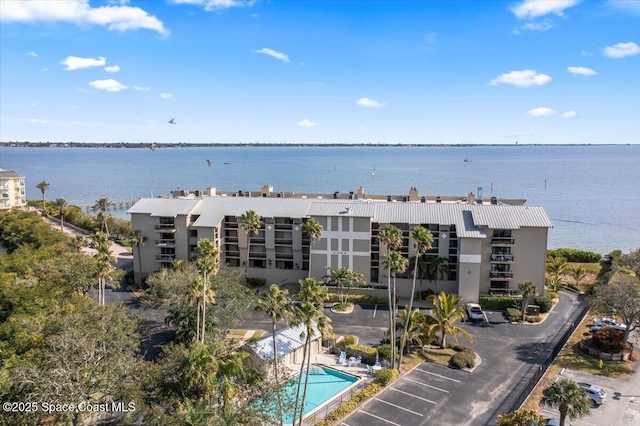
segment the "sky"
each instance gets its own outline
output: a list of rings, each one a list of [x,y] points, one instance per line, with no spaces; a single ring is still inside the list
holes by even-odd
[[[640,144],[640,0],[556,0],[374,1],[184,0],[125,1],[0,0],[0,141],[174,143],[329,143],[486,144]]]

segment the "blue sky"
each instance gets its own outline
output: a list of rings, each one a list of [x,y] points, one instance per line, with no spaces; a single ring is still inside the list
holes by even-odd
[[[418,143],[437,144],[590,143],[640,143],[640,1],[575,0],[463,1],[276,1],[204,0],[109,1],[1,1],[0,11],[0,141],[16,141],[247,143]]]

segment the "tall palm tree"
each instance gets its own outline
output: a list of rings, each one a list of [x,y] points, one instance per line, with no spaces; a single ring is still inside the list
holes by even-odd
[[[385,246],[388,253],[392,251],[401,248],[403,243],[403,234],[400,229],[393,225],[389,224],[379,231],[377,239],[378,238],[379,242]],[[395,321],[395,299],[392,292],[391,277],[391,273],[389,269],[387,272],[388,286],[389,319],[390,338],[390,342],[395,342],[395,329],[394,325]],[[396,358],[394,357],[395,351],[392,351],[392,361]],[[392,363],[392,369],[394,366]]]
[[[526,312],[528,305],[530,296],[534,296],[537,292],[537,289],[535,285],[532,281],[523,281],[518,283],[518,287],[522,294],[522,317],[523,321],[525,320]]]
[[[43,180],[36,185],[36,188],[40,189],[42,194],[42,199],[43,207],[42,212],[44,213],[46,212],[45,195],[46,190],[50,189],[50,184],[46,181]]]
[[[360,284],[364,284],[363,274],[357,272],[345,267],[338,269],[330,268],[330,275],[323,277],[328,280],[327,282],[337,286],[338,292],[340,306],[346,306],[348,299],[348,292],[351,286],[353,286],[354,282]]]
[[[569,270],[569,274],[574,280],[575,286],[579,286],[580,282],[586,278],[588,274],[586,270],[582,264],[578,265],[572,264],[574,265],[570,265]]]
[[[198,256],[197,264],[203,275],[203,286],[202,309],[202,329],[200,337],[203,345],[205,341],[206,309],[206,305],[208,289],[208,281],[207,274],[215,275],[217,273],[220,250],[213,242],[207,238],[203,238],[199,242],[196,252]]]
[[[317,280],[313,278],[307,278],[299,281],[300,289],[296,296],[302,302],[309,302],[317,305],[322,303],[325,301],[328,292],[326,287],[322,282]]]
[[[408,312],[412,312],[415,293],[416,279],[419,272],[420,259],[421,255],[432,248],[433,240],[433,236],[428,229],[421,226],[415,226],[411,232],[412,239],[414,240],[414,246],[416,250],[416,259],[414,263],[412,286],[409,308]],[[402,338],[400,341],[400,346],[398,368],[399,372],[401,367],[404,347],[404,342]],[[409,325],[408,318],[403,331],[403,336],[407,334],[407,330]]]
[[[114,205],[114,204],[109,198],[105,197],[100,197],[95,203],[92,207],[99,210],[98,218],[100,225],[100,230],[104,230],[108,237],[109,234],[108,225],[108,220],[111,216],[106,212],[110,207]]]
[[[208,403],[216,385],[216,375],[218,368],[218,362],[211,347],[195,341],[193,344],[183,350],[183,358],[178,373],[178,377],[180,384],[200,401]]]
[[[389,307],[393,321],[392,326],[389,331],[390,335],[390,341],[392,349],[391,354],[391,369],[395,368],[395,351],[397,343],[396,341],[395,324],[395,319],[397,316],[397,306],[395,302],[396,298],[396,282],[397,274],[405,272],[408,264],[408,259],[403,256],[398,252],[392,250],[385,255],[386,259],[383,264],[389,272],[392,277],[392,296],[393,304],[388,306]]]
[[[195,341],[200,341],[200,315],[202,307],[203,293],[202,288],[203,284],[203,280],[202,276],[198,275],[192,281],[189,287],[185,296],[189,304],[193,304],[196,308],[196,323],[195,327],[196,331],[195,336]]]
[[[71,236],[70,243],[71,247],[77,252],[80,253],[82,249],[86,244],[86,242],[85,238],[81,235],[76,235],[72,237]]]
[[[308,277],[311,278],[311,246],[321,238],[323,230],[323,228],[315,218],[312,217],[307,219],[303,225],[302,229],[304,233],[308,235],[310,239],[309,256],[309,268]]]
[[[284,416],[282,396],[280,387],[277,354],[276,331],[276,322],[287,322],[293,315],[293,306],[287,290],[281,290],[276,284],[272,284],[269,288],[268,292],[262,293],[259,295],[255,309],[264,311],[272,322],[273,350],[273,366],[276,385],[280,425],[282,426],[284,422]]]
[[[566,417],[572,419],[579,418],[590,414],[590,401],[587,396],[585,390],[572,380],[565,378],[551,383],[548,387],[543,390],[543,396],[540,401],[540,405],[544,406],[557,407],[560,413],[560,426],[564,426]]]
[[[566,259],[562,257],[553,257],[546,260],[551,261],[546,264],[545,270],[549,274],[551,278],[561,278],[568,266]]]
[[[446,334],[451,335],[457,342],[457,335],[462,335],[471,342],[473,341],[472,337],[463,329],[453,325],[456,320],[462,319],[466,316],[464,307],[460,305],[461,298],[455,294],[446,294],[443,292],[429,296],[428,300],[433,304],[432,314],[428,314],[436,321],[428,327],[428,331],[431,336],[438,332],[441,332],[440,346],[442,349],[446,348]]]
[[[561,277],[553,277],[549,278],[545,279],[546,286],[548,289],[557,293],[559,290],[563,288],[565,283]]]
[[[110,242],[107,235],[102,232],[98,231],[91,235],[91,247],[97,250],[94,256],[97,262],[98,284],[98,293],[99,305],[104,306],[105,304],[105,299],[106,281],[113,272],[114,269],[113,264],[116,260],[111,251]]]
[[[428,263],[428,256],[413,256],[409,258],[409,265],[408,270],[413,271],[416,267],[416,263],[417,263],[420,292],[421,296],[423,293],[423,279],[427,273]]]
[[[434,293],[437,293],[437,283],[438,279],[448,279],[450,275],[450,270],[448,264],[448,260],[442,257],[430,256],[429,261],[427,268],[427,276],[430,281],[434,281]]]
[[[434,323],[434,319],[420,312],[418,308],[409,311],[408,305],[405,309],[399,312],[396,324],[396,329],[401,333],[400,337],[401,347],[404,351],[408,347],[409,343],[416,343],[421,346],[427,344],[429,339],[428,332],[428,326]]]
[[[223,413],[229,413],[231,406],[230,404],[237,392],[235,383],[239,380],[253,382],[252,384],[259,380],[255,370],[244,365],[244,361],[249,357],[249,352],[237,352],[221,360],[217,360],[217,367],[216,376],[219,399],[221,403]]]
[[[54,203],[54,206],[59,216],[61,222],[60,223],[61,231],[65,232],[64,231],[64,216],[67,212],[69,205],[66,199],[64,198],[57,198]]]
[[[140,282],[137,284],[141,284],[142,280],[142,267],[141,262],[140,247],[146,243],[147,237],[143,235],[140,230],[134,230],[130,236],[129,241],[132,246],[136,248],[138,261],[138,267]]]
[[[251,238],[251,234],[256,235],[258,234],[262,225],[262,221],[260,216],[256,214],[253,210],[248,210],[239,217],[241,227],[247,235],[248,240],[247,243],[247,251],[245,265],[245,275],[248,275],[249,259]]]

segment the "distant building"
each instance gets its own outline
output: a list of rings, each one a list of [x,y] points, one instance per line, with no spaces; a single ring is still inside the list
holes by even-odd
[[[250,209],[263,218],[259,234],[251,236],[248,271],[249,277],[266,278],[268,283],[294,283],[308,275],[320,279],[328,274],[328,268],[347,267],[363,274],[366,283],[387,285],[387,272],[383,264],[387,249],[378,242],[378,232],[390,223],[404,231],[404,241],[399,253],[408,258],[415,256],[414,242],[409,234],[419,224],[430,230],[434,238],[433,247],[426,255],[444,258],[449,276],[440,276],[436,282],[423,279],[424,289],[457,293],[467,302],[477,301],[480,294],[507,294],[516,289],[518,281],[531,280],[538,288],[538,293],[543,295],[548,229],[553,226],[543,207],[525,206],[525,200],[498,200],[496,196],[484,201],[471,193],[466,197],[420,196],[416,188],[411,188],[408,195],[366,195],[362,187],[357,192],[325,194],[298,194],[286,192],[274,192],[270,185],[259,191],[218,192],[213,188],[193,193],[183,190],[175,193],[173,198],[140,199],[130,210],[133,230],[140,230],[149,242],[140,248],[140,262],[134,262],[136,281],[170,264],[177,259],[192,259],[200,239],[209,237],[221,250],[221,261],[233,267],[245,267],[248,242],[247,234],[241,229],[238,217]],[[303,230],[304,222],[313,217],[323,226],[322,238],[313,244]],[[409,297],[411,290],[411,276],[409,272],[398,275],[397,288],[399,297]]]
[[[26,200],[25,178],[15,172],[2,169],[0,169],[0,211],[6,211],[17,208],[22,208],[27,205]]]

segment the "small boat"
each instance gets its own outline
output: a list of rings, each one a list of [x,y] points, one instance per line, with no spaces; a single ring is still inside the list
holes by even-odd
[[[464,162],[472,162],[472,159],[468,158],[466,158],[465,157]]]
[[[224,164],[227,165],[231,164],[231,162],[229,161],[225,161]]]

